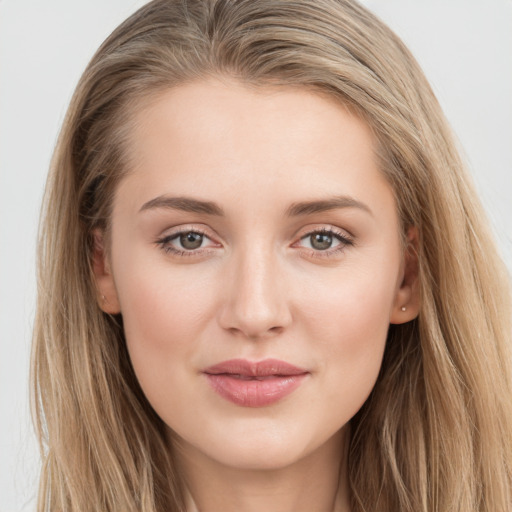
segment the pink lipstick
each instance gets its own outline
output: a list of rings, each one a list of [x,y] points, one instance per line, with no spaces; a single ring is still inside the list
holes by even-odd
[[[276,359],[267,359],[256,363],[241,359],[233,359],[211,366],[203,371],[212,387],[219,395],[237,405],[248,407],[261,407],[273,404],[291,393],[298,388],[309,372],[306,370]]]

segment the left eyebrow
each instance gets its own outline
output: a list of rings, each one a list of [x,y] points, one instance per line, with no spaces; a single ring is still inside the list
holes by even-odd
[[[286,215],[291,217],[319,213],[344,208],[357,208],[373,216],[373,212],[371,210],[366,204],[361,202],[350,196],[336,196],[331,198],[320,200],[316,200],[293,203],[286,211]]]

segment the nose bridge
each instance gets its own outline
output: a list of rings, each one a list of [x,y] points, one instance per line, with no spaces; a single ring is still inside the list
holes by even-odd
[[[226,299],[221,320],[223,327],[233,331],[244,333],[247,337],[256,338],[279,332],[289,324],[291,318],[286,290],[282,283],[283,275],[280,268],[278,255],[269,244],[254,244],[249,242],[234,252],[230,276],[231,286],[228,287],[229,295]]]

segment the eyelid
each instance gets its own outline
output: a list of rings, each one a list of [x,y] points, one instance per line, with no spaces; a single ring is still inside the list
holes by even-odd
[[[167,230],[155,240],[155,244],[167,253],[173,254],[179,256],[198,256],[213,252],[212,249],[217,249],[223,247],[222,243],[215,240],[219,238],[212,234],[210,229],[205,229],[206,226],[190,224],[176,226]],[[334,256],[340,254],[349,246],[355,245],[354,236],[346,230],[330,225],[322,225],[310,226],[301,229],[295,237],[291,247],[300,249],[303,253],[307,253],[309,256],[318,258]],[[183,234],[190,233],[190,232],[199,234],[210,241],[211,245],[194,249],[181,249],[172,245],[171,242]],[[333,247],[324,250],[305,247],[301,246],[300,242],[308,237],[319,233],[329,235],[338,240],[339,243]]]
[[[355,236],[350,232],[346,229],[340,228],[334,225],[330,224],[323,224],[319,223],[315,224],[309,225],[300,229],[295,236],[295,239],[299,240],[316,233],[320,233],[331,234],[339,238],[349,241],[354,242]]]
[[[355,237],[347,231],[331,225],[317,225],[319,226],[306,228],[297,236],[297,240],[292,245],[292,247],[296,247],[309,254],[309,256],[317,258],[325,258],[340,255],[349,247],[355,245]],[[330,248],[323,250],[299,246],[301,241],[317,233],[326,234],[336,238],[340,243],[332,248]]]
[[[202,235],[211,239],[216,239],[220,238],[207,226],[202,224],[197,224],[192,223],[188,224],[179,224],[175,226],[169,227],[162,231],[162,234],[158,235],[157,239],[167,238],[179,235],[184,233],[193,232],[198,233]]]
[[[155,240],[155,244],[167,253],[183,256],[191,256],[202,255],[207,252],[210,252],[214,248],[222,247],[221,243],[216,241],[216,237],[210,233],[210,230],[206,229],[202,226],[198,225],[179,225],[166,231]],[[195,249],[182,249],[172,246],[171,242],[176,239],[181,235],[188,233],[197,233],[201,235],[212,242],[212,245]]]

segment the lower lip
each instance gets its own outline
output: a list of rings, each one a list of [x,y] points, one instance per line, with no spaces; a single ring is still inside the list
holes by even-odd
[[[237,405],[247,407],[262,407],[270,405],[277,402],[291,393],[300,386],[307,374],[283,376],[273,376],[257,379],[241,379],[225,374],[206,374],[209,382],[212,387],[220,396]]]

